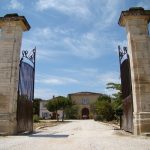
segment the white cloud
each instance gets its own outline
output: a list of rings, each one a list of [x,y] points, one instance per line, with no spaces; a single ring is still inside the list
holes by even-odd
[[[110,82],[119,83],[120,81],[119,77],[119,73],[117,72],[108,72],[100,74],[97,78],[97,82],[105,85]]]
[[[36,90],[36,97],[43,97],[43,95],[48,95],[45,97],[50,97],[50,93],[52,98],[52,95],[62,95],[61,90],[60,91],[55,87],[65,86],[66,87],[65,94],[69,94],[67,93],[71,92],[68,86],[78,86],[78,92],[79,90],[84,91],[95,91],[105,93],[110,95],[116,92],[115,90],[107,89],[106,88],[106,84],[110,82],[119,83],[120,83],[119,77],[119,73],[117,72],[112,71],[108,72],[107,71],[102,73],[95,68],[96,69],[90,68],[81,68],[78,70],[66,69],[65,68],[63,72],[67,72],[65,73],[69,75],[67,76],[72,76],[71,78],[66,76],[62,73],[63,75],[63,77],[59,76],[54,76],[42,75],[37,75],[36,80],[36,85],[49,86],[47,87],[50,87],[45,90],[41,89],[40,90]],[[57,91],[55,91],[47,90],[47,89],[51,88],[50,89],[54,86]],[[72,74],[78,74],[77,79],[74,78]],[[62,72],[63,71],[61,69],[60,72]]]
[[[73,15],[81,17],[86,17],[90,15],[90,12],[87,6],[87,0],[79,0],[81,1],[73,0],[64,0],[66,1],[62,0],[38,0],[36,4],[37,9],[41,11],[49,9],[54,9],[63,13],[67,15]]]
[[[72,38],[73,37],[68,37],[64,39],[65,45],[69,48],[73,55],[83,58],[88,59],[94,59],[99,58],[103,55],[108,53],[112,50],[111,46],[113,46],[113,40],[112,42],[111,37],[106,34],[102,34],[100,35],[96,33],[94,32],[96,31],[91,31],[91,32],[80,34],[82,35]]]
[[[65,31],[60,29],[56,27],[57,28],[52,29],[48,27],[43,27],[45,28],[37,28],[33,29],[30,33],[30,36],[23,38],[22,45],[22,49],[29,49],[27,50],[34,48],[36,45],[37,49],[37,57],[38,61],[40,59],[48,61],[55,60],[63,55],[67,55],[67,53],[66,51],[62,51],[60,48],[58,51],[56,47],[60,45],[62,43],[60,39],[60,34],[67,34],[68,30],[67,29],[65,33]],[[63,43],[62,46],[63,48]]]
[[[148,0],[143,0],[137,4],[137,7],[143,7],[145,9],[150,9],[150,1]]]
[[[51,99],[53,96],[59,96],[59,92],[58,94],[56,91],[46,88],[36,88],[35,91],[35,96],[33,97],[37,98],[41,98],[45,100]]]
[[[17,0],[11,0],[9,6],[8,7],[9,9],[22,10],[24,7],[22,3]]]
[[[118,23],[117,22],[117,19],[115,18],[119,18],[118,13],[119,15],[120,8],[125,2],[126,1],[112,0],[99,0],[101,1],[96,1],[96,6],[101,6],[99,7],[95,7],[94,11],[97,13],[94,13],[93,11],[93,18],[94,18],[93,22],[95,22],[94,24],[94,28],[95,28],[100,31],[104,31],[102,30],[106,29],[114,24]]]
[[[71,78],[67,77],[53,76],[40,76],[38,77],[37,75],[36,83],[39,83],[53,85],[60,85],[73,84],[77,84],[80,82],[78,80]]]
[[[102,0],[98,1],[80,0],[42,0],[38,0],[36,3],[36,9],[41,11],[53,9],[58,11],[66,15],[73,17],[78,17],[79,19],[86,19],[86,21],[92,23],[94,27],[98,28],[101,30],[106,27],[111,25],[112,22],[117,22],[114,20],[116,20],[115,18],[119,9],[120,5],[124,3],[123,1],[113,0]],[[81,23],[82,20],[80,20]],[[96,7],[97,6],[99,7]]]
[[[75,31],[70,29],[63,29],[56,27],[51,28],[47,27],[43,27],[45,28],[37,28],[33,30],[32,31],[30,35],[32,35],[30,37],[23,39],[23,49],[29,49],[29,48],[37,46],[38,53],[37,54],[37,58],[40,59],[48,60],[48,61],[52,60],[56,60],[56,58],[60,58],[62,56],[75,56],[86,59],[93,59],[98,58],[104,54],[109,52],[111,50],[112,40],[110,40],[111,37],[106,34],[101,35],[101,36],[96,33],[93,31],[85,33],[81,33],[78,35],[76,35]]]
[[[99,74],[99,72],[97,68],[89,68],[83,67],[85,68],[81,68],[77,70],[75,69],[68,69],[62,68],[64,69],[59,69],[59,71],[61,71],[66,74],[77,75],[80,77],[84,77],[84,78],[88,77],[92,77],[90,76],[94,77]]]
[[[120,73],[116,72],[111,71],[113,72],[108,72],[100,74],[97,78],[97,83],[101,84],[102,88],[103,86],[102,90],[103,88],[102,92],[106,94],[111,95],[117,92],[116,91],[115,89],[106,89],[106,84],[111,82],[116,83],[120,83],[121,82],[119,78],[119,74]]]

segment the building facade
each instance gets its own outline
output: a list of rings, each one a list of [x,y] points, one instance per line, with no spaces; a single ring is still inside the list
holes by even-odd
[[[79,118],[77,119],[91,119],[93,118],[93,114],[92,116],[90,105],[98,100],[98,98],[103,94],[98,93],[88,92],[77,92],[79,93],[74,93],[68,94],[68,96],[75,104],[79,106]]]
[[[46,119],[50,119],[52,115],[52,113],[47,110],[46,105],[48,101],[44,100],[40,101],[40,109],[39,113],[40,112],[39,116],[41,117],[39,118]]]
[[[43,100],[41,101],[40,102],[40,107],[39,114],[40,118],[45,119],[56,119],[56,113],[51,112],[47,110],[46,105],[48,102],[48,100]],[[63,114],[62,110],[58,110],[57,112],[59,120],[60,119],[62,119]]]
[[[72,93],[68,94],[68,98],[74,103],[78,106],[78,114],[79,114],[77,119],[93,119],[93,116],[91,110],[91,104],[97,101],[98,99],[102,94],[98,93],[88,92],[80,92],[76,93]],[[46,107],[46,105],[48,102],[47,100],[43,100],[41,101],[40,102],[40,118],[45,119],[56,119],[56,114],[48,111]],[[61,119],[63,115],[62,109],[57,111],[59,119]]]

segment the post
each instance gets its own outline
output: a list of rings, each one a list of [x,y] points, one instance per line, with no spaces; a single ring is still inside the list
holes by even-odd
[[[0,36],[0,134],[16,134],[17,132],[17,123],[16,119],[17,105],[17,92],[18,90],[19,72],[20,53],[22,37],[22,33],[23,31],[27,31],[31,28],[24,16],[18,16],[18,14],[8,14],[3,17],[0,17],[0,27],[1,31]]]
[[[131,77],[132,88],[133,102],[133,131],[135,135],[143,135],[150,134],[150,39],[148,29],[148,24],[150,20],[150,10],[144,10],[143,8],[139,7],[137,8],[130,8],[130,9],[126,11],[122,11],[122,12],[119,19],[119,25],[124,27],[126,28],[128,44],[128,50],[130,59]]]

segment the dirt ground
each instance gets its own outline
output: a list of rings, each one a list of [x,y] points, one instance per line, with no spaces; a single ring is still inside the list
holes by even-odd
[[[37,130],[36,133],[28,135],[20,136],[12,136],[0,137],[0,150],[150,150],[150,138],[148,137],[137,137],[119,130],[114,130],[114,127],[105,123],[96,122],[93,120],[71,120],[66,123],[60,124],[56,126],[43,128]]]
[[[42,128],[48,127],[52,127],[60,124],[67,123],[67,121],[63,122],[59,121],[58,123],[56,120],[41,120],[38,122],[33,124],[33,130],[35,131]]]

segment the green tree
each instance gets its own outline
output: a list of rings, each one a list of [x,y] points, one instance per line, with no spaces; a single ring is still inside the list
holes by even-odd
[[[100,120],[102,121],[107,120],[105,121],[110,121],[114,119],[114,113],[113,108],[111,104],[111,97],[105,94],[102,94],[95,103],[91,104],[91,109],[94,115],[96,120]]]
[[[57,121],[58,121],[58,117],[57,112],[59,108],[58,105],[58,101],[55,99],[51,99],[53,100],[49,100],[46,106],[49,111],[51,112],[55,112]]]
[[[77,105],[72,104],[71,106],[67,106],[65,109],[66,119],[78,119],[79,115],[79,106]]]
[[[49,111],[57,113],[56,114],[56,118],[58,122],[58,115],[57,111],[60,110],[62,110],[63,111],[62,120],[63,122],[64,118],[64,111],[67,106],[70,106],[71,105],[71,101],[67,98],[62,96],[57,96],[59,97],[56,97],[51,100],[49,100],[46,106]]]
[[[113,94],[112,101],[112,105],[116,115],[117,120],[119,118],[117,116],[121,117],[123,111],[122,106],[122,102],[121,93],[122,95],[121,90],[121,84],[119,83],[114,83],[110,82],[112,83],[107,83],[107,87],[105,88],[109,89],[113,89],[117,92]]]
[[[33,101],[33,113],[34,115],[38,115],[39,116],[40,102],[41,101],[43,100],[39,98],[35,98]]]
[[[98,101],[104,101],[111,102],[111,97],[105,94],[101,94],[98,99]]]
[[[62,121],[64,121],[64,110],[66,109],[67,105],[68,107],[72,105],[71,99],[70,101],[67,97],[60,96],[58,97],[57,98],[59,105],[59,107],[62,111],[63,112],[62,117]]]

